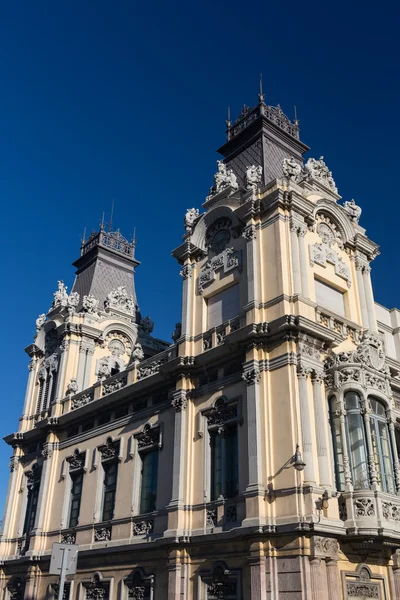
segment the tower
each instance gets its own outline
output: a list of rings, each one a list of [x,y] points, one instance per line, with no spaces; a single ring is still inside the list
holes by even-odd
[[[115,600],[133,598],[148,600],[260,600],[373,598],[394,600],[400,597],[400,468],[399,464],[400,438],[400,311],[375,304],[370,276],[371,263],[379,251],[360,224],[361,208],[352,200],[342,202],[335,181],[323,158],[302,160],[308,147],[299,140],[298,123],[288,120],[280,110],[266,105],[261,91],[258,106],[244,110],[235,124],[228,123],[228,141],[222,146],[213,185],[201,208],[188,208],[182,242],[173,252],[182,276],[182,322],[176,325],[171,345],[151,337],[151,319],[140,317],[133,285],[134,247],[118,233],[100,230],[83,243],[71,294],[60,280],[50,311],[37,319],[35,341],[27,349],[31,359],[25,406],[18,431],[4,438],[13,449],[8,497],[0,546],[4,599],[39,600],[56,597],[58,579],[49,573],[52,542],[79,544],[78,571],[66,585],[65,598]]]

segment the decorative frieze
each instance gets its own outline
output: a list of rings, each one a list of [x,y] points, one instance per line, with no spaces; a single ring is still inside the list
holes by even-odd
[[[132,532],[133,536],[148,535],[153,532],[154,526],[154,521],[152,520],[139,520],[141,521],[136,521],[132,523]]]
[[[227,248],[221,252],[221,253],[207,261],[200,273],[198,279],[198,285],[199,293],[202,294],[205,287],[215,280],[216,273],[219,269],[223,269],[224,274],[241,267],[241,251],[235,251],[234,248]]]
[[[109,437],[106,441],[106,443],[98,448],[101,455],[101,460],[104,461],[117,459],[119,455],[120,444],[119,440],[114,441]]]
[[[347,597],[366,600],[369,599],[381,599],[380,589],[381,587],[379,581],[373,581],[369,571],[366,567],[360,569],[358,574],[352,576],[348,575],[346,578],[346,585]]]
[[[157,425],[152,427],[148,422],[143,428],[141,432],[137,433],[134,437],[136,438],[139,451],[147,450],[152,448],[161,447],[162,443],[161,432],[161,428]]]
[[[108,594],[109,584],[100,580],[99,575],[95,574],[90,582],[83,582],[83,586],[87,589],[86,590],[85,600],[105,600]]]
[[[74,410],[80,408],[85,405],[92,401],[93,401],[94,396],[94,392],[92,391],[87,391],[89,392],[84,392],[78,396],[76,396],[72,398],[71,405],[71,409]]]
[[[101,528],[96,528],[94,531],[94,541],[97,542],[101,542],[110,541],[111,539],[111,527],[99,527]]]
[[[114,311],[118,311],[130,316],[135,316],[136,309],[134,299],[132,294],[129,294],[125,286],[118,286],[117,288],[108,293],[107,298],[105,301],[105,308],[107,312]]]
[[[220,397],[222,398],[217,399],[213,407],[203,412],[207,420],[207,424],[209,428],[211,427],[220,426],[229,422],[238,420],[238,402],[237,400],[230,402],[225,401],[224,397]]]
[[[86,456],[85,452],[80,453],[78,449],[76,449],[71,457],[67,457],[66,460],[68,462],[69,466],[69,471],[72,471],[83,470],[85,465],[85,456]]]
[[[139,380],[152,375],[159,372],[161,365],[165,363],[167,360],[167,358],[163,358],[156,361],[153,361],[144,365],[140,366],[137,373],[137,379]]]
[[[339,544],[337,540],[332,538],[327,537],[313,536],[312,541],[313,554],[315,557],[330,558],[337,558],[339,550]]]
[[[103,396],[117,391],[121,389],[127,385],[127,374],[124,374],[119,376],[115,376],[112,380],[106,383],[103,383],[102,390],[102,394]]]
[[[346,280],[349,288],[351,284],[350,268],[344,263],[342,258],[338,256],[337,252],[331,248],[328,244],[322,243],[309,245],[310,259],[310,263],[313,267],[315,263],[326,268],[327,263],[334,265],[336,275]]]
[[[391,520],[399,522],[400,520],[400,506],[397,504],[392,503],[394,502],[382,502],[382,511],[383,515],[386,520]]]

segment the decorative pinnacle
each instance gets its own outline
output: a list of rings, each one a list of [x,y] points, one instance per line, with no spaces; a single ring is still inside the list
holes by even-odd
[[[294,123],[297,127],[299,124],[299,122],[297,116],[297,108],[295,104],[294,106]]]
[[[265,100],[263,92],[262,83],[262,73],[260,73],[260,77],[259,92],[258,96],[259,100],[260,103],[264,103]]]

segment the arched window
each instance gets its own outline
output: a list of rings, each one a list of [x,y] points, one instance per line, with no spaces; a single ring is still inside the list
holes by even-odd
[[[371,431],[367,432],[362,410],[361,397],[355,392],[346,392],[344,399],[345,415],[344,426],[345,440],[343,440],[343,433],[340,420],[340,411],[336,410],[336,398],[330,399],[330,416],[335,458],[335,467],[337,488],[342,492],[345,488],[344,459],[346,445],[353,489],[369,489],[371,484],[368,463],[369,452],[373,455],[378,483],[383,491],[389,493],[395,493],[395,488],[393,472],[393,458],[385,409],[382,403],[374,398],[370,398],[369,427]],[[370,432],[372,448],[368,449],[368,436]]]

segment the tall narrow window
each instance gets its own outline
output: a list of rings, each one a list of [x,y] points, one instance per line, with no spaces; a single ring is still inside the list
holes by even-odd
[[[377,400],[371,398],[372,415],[370,421],[371,434],[374,458],[378,481],[383,491],[389,493],[395,494],[395,487],[393,471],[393,459],[389,436],[389,432],[386,420],[386,415],[384,406]]]
[[[159,453],[158,449],[153,450],[142,453],[142,477],[141,486],[140,509],[140,513],[147,513],[156,510],[158,476],[158,461]]]
[[[207,300],[207,328],[209,329],[217,326],[239,315],[240,309],[239,284],[236,284],[214,295]]]
[[[370,486],[368,467],[368,459],[365,432],[363,419],[361,413],[361,407],[359,395],[353,392],[348,392],[345,397],[345,401],[347,413],[347,429],[349,453],[349,457],[352,470],[352,476],[354,489],[368,489]]]
[[[330,411],[330,419],[333,441],[333,448],[336,459],[335,469],[337,490],[341,491],[345,491],[345,478],[344,474],[343,451],[342,439],[341,436],[340,419],[339,415],[335,413],[335,405],[336,399],[332,398],[329,403]]]
[[[114,514],[115,502],[117,479],[118,464],[115,460],[107,463],[103,464],[104,474],[103,499],[103,503],[102,520],[104,521],[113,519]]]
[[[215,500],[222,495],[226,498],[230,498],[236,496],[238,492],[238,451],[237,426],[235,425],[222,430],[210,431],[211,455],[211,500]]]
[[[71,485],[69,509],[69,516],[68,523],[69,527],[74,527],[78,526],[82,492],[85,458],[85,453],[80,453],[77,448],[72,456],[66,459],[69,465],[69,469],[71,480]]]
[[[102,516],[102,520],[105,521],[113,519],[115,506],[117,484],[118,466],[120,442],[118,440],[113,442],[111,438],[108,438],[105,445],[99,447],[99,450],[102,456],[102,464],[104,477],[103,482]]]
[[[38,503],[40,485],[41,469],[35,464],[30,472],[27,473],[27,482],[28,494],[23,533],[28,535],[35,525]]]

